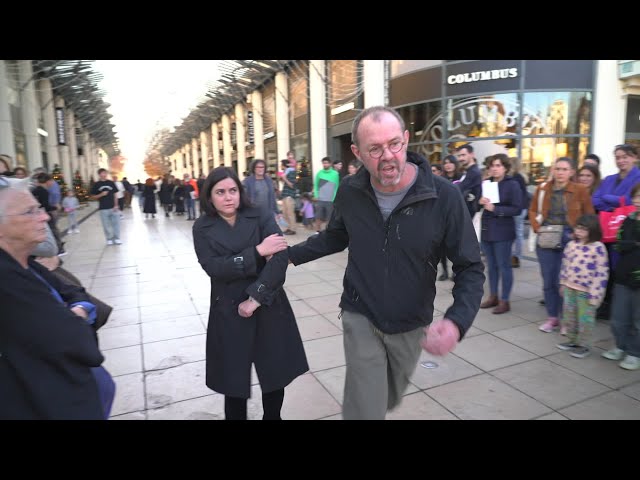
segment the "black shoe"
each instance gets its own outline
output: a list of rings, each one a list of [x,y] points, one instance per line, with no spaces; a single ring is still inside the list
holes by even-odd
[[[511,260],[511,264],[512,268],[519,268],[520,266],[520,261],[518,257],[514,256],[512,256]]]
[[[540,301],[539,299],[539,304],[541,305],[545,305],[545,301],[546,300],[542,299]]]
[[[438,281],[444,281],[449,279],[448,274],[449,273],[445,272],[443,274],[438,277]]]

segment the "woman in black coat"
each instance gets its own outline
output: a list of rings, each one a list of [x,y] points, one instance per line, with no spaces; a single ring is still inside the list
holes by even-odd
[[[194,244],[199,263],[211,279],[211,300],[207,336],[206,384],[211,389],[225,395],[225,419],[247,419],[247,400],[250,396],[251,365],[254,363],[262,390],[263,419],[279,419],[284,396],[284,388],[297,377],[308,371],[308,364],[294,314],[283,288],[288,260],[286,241],[276,223],[273,215],[248,206],[245,192],[235,172],[227,167],[218,167],[212,171],[206,180],[200,198],[203,214],[195,223],[193,229]]]
[[[150,213],[154,219],[157,212],[156,207],[156,203],[155,192],[157,188],[152,178],[148,178],[145,183],[142,195],[144,199],[143,210],[143,214],[144,212],[147,219]]]
[[[174,201],[176,208],[176,215],[183,215],[185,212],[185,197],[186,193],[181,179],[176,179],[174,185],[175,187],[173,193],[174,197]]]

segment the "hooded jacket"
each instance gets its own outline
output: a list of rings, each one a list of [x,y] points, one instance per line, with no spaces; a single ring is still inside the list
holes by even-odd
[[[431,323],[433,317],[437,264],[444,251],[452,262],[455,275],[454,300],[444,315],[458,326],[461,339],[472,323],[478,311],[483,291],[484,276],[477,238],[466,206],[458,187],[431,173],[430,166],[423,157],[408,151],[407,161],[416,164],[418,168],[416,181],[385,222],[371,184],[369,172],[364,168],[342,181],[335,200],[333,214],[326,230],[288,249],[290,261],[297,265],[350,248],[343,284],[344,290],[339,304],[342,309],[363,314],[382,332],[390,334],[406,332]]]

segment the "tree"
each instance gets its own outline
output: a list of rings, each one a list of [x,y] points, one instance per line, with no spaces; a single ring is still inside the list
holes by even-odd
[[[68,188],[67,185],[64,180],[60,167],[56,164],[52,172],[52,176],[55,181],[60,185],[61,193],[61,194],[63,198],[66,194]]]
[[[76,197],[80,203],[86,203],[88,199],[87,190],[84,188],[82,178],[80,174],[79,170],[76,170],[75,177],[74,176],[73,186]]]
[[[163,176],[170,172],[170,165],[165,160],[161,154],[158,150],[152,149],[154,150],[150,150],[144,162],[143,162],[145,171],[150,177],[154,178]]]

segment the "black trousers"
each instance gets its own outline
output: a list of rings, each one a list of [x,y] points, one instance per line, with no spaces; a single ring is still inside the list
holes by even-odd
[[[262,403],[264,412],[263,416],[263,420],[281,420],[280,414],[284,397],[284,388],[278,390],[262,394]],[[225,396],[225,420],[247,420],[247,399],[235,397]]]

